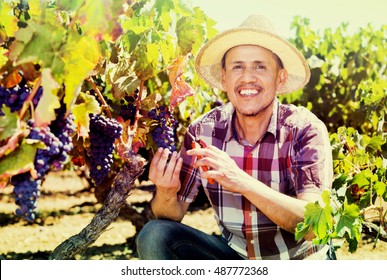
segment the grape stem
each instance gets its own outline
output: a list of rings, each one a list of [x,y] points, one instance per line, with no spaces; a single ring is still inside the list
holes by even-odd
[[[93,89],[96,93],[98,97],[98,98],[102,104],[102,109],[105,110],[105,111],[109,118],[112,118],[112,116],[111,112],[109,108],[109,106],[106,102],[102,94],[92,78],[93,77],[89,77],[87,80],[91,85]]]
[[[142,95],[144,87],[144,82],[146,81],[141,80],[140,85],[140,87],[137,100],[136,103],[136,110],[134,122],[133,126],[133,130],[137,131],[138,123],[138,121],[140,117],[140,111],[141,107]]]
[[[21,121],[24,117],[28,109],[28,108],[32,103],[32,101],[38,90],[41,85],[42,77],[40,75],[35,85],[32,90],[23,104],[23,106],[19,113],[19,118]],[[32,108],[34,107],[32,106],[31,106]]]

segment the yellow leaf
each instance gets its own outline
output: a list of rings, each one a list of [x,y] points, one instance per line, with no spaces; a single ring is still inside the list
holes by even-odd
[[[18,29],[17,23],[17,19],[13,14],[13,9],[11,5],[2,1],[2,3],[0,3],[0,42],[4,39],[1,30],[5,30],[5,35],[9,37],[13,37],[15,33]]]
[[[93,96],[82,93],[80,93],[80,99],[81,99],[85,100],[81,103],[74,105],[73,108],[72,112],[75,118],[74,122],[77,127],[78,131],[78,135],[81,137],[86,137],[88,136],[89,126],[89,114],[92,113],[100,113],[100,109],[99,104],[95,98]]]
[[[64,81],[66,86],[65,91],[66,95],[65,98],[65,102],[68,108],[71,107],[79,92],[79,89],[83,82],[90,74],[97,64],[101,56],[98,42],[89,37],[82,36],[73,33],[69,37],[64,52],[63,60],[64,64]]]
[[[35,111],[35,125],[39,127],[46,126],[56,119],[55,109],[59,108],[60,106],[59,98],[57,97],[57,93],[59,86],[53,78],[51,74],[51,70],[47,68],[42,70],[42,81],[43,93],[41,98]]]

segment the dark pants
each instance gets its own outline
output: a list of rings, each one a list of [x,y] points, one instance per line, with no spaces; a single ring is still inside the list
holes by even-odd
[[[227,244],[227,242],[222,236],[210,235],[191,227],[174,221],[158,219],[148,222],[140,232],[136,239],[137,251],[139,255],[140,259],[147,260],[242,260],[243,258]],[[336,256],[332,246],[327,253],[326,260],[335,260]]]
[[[158,219],[148,222],[140,232],[136,240],[137,249],[140,259],[147,260],[223,260],[242,259],[235,250],[229,247],[226,240],[220,236],[210,235],[188,226],[174,221]]]

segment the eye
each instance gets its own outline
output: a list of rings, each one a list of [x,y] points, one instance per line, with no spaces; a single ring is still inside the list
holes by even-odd
[[[262,64],[259,64],[255,66],[255,69],[258,70],[265,70],[266,68],[266,66]]]
[[[231,68],[234,70],[238,70],[243,69],[242,65],[235,65]]]

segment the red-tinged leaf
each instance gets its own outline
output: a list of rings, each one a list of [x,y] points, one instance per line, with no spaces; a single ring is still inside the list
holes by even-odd
[[[172,86],[172,90],[170,98],[170,110],[172,111],[180,102],[184,101],[187,96],[194,95],[194,91],[192,87],[186,82],[182,76],[184,72],[191,57],[191,53],[187,55],[178,57],[172,64],[169,68],[169,79]]]
[[[19,73],[18,69],[15,69],[6,76],[4,78],[1,82],[1,84],[5,86],[7,88],[11,88],[17,85],[21,82],[22,78],[21,74]]]
[[[29,134],[27,132],[22,130],[18,130],[18,131],[14,133],[12,137],[9,138],[6,144],[0,147],[0,158],[9,154],[15,150],[18,147],[19,141],[22,137],[23,138]]]
[[[174,84],[177,78],[183,74],[188,63],[190,58],[191,58],[191,54],[189,54],[185,56],[180,56],[174,60],[168,68],[169,72],[169,80],[171,84]]]
[[[57,93],[59,86],[52,76],[51,74],[51,70],[47,68],[42,70],[42,81],[43,93],[41,98],[36,108],[34,117],[35,121],[35,126],[39,127],[43,127],[49,125],[52,121],[56,119],[55,109],[60,107],[59,97],[58,99]]]
[[[0,159],[0,180],[4,180],[15,175],[27,172],[31,172],[32,177],[35,178],[38,177],[34,168],[34,161],[37,148],[42,148],[42,145],[40,141],[32,140],[34,141],[28,140],[22,142],[13,152],[1,158]]]
[[[171,111],[181,102],[185,100],[186,97],[194,95],[194,91],[192,87],[181,77],[179,77],[172,88],[172,91],[170,99],[170,103]]]
[[[1,189],[7,186],[9,181],[9,178],[0,178],[0,189]]]
[[[39,76],[39,72],[38,71],[37,72],[33,63],[27,63],[15,66],[10,62],[6,64],[0,69],[0,73],[2,74],[3,78],[0,82],[0,83],[3,87],[10,88],[15,86],[21,82],[22,78],[23,78],[27,81],[34,81]]]
[[[132,144],[132,148],[133,152],[137,154],[140,148],[144,147],[146,146],[147,138],[147,133],[149,132],[149,128],[145,127],[146,128],[140,127],[138,127],[136,131],[136,133],[133,138]]]

